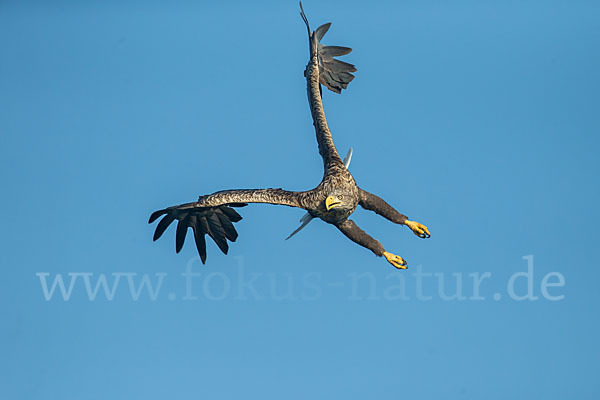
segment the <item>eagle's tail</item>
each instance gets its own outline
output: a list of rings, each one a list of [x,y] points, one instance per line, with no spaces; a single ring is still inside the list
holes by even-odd
[[[161,237],[164,232],[174,220],[178,220],[176,235],[176,251],[178,254],[183,246],[186,234],[189,227],[193,229],[196,246],[202,262],[205,263],[207,257],[205,235],[209,235],[224,254],[227,254],[229,248],[227,240],[233,242],[237,239],[238,235],[233,223],[240,221],[243,218],[231,207],[241,207],[247,205],[244,203],[238,203],[223,205],[216,207],[199,207],[193,206],[197,203],[188,203],[156,211],[150,216],[149,223],[153,222],[163,215],[164,216],[157,225],[153,239],[155,241]]]
[[[322,39],[331,26],[331,23],[323,24],[311,33],[308,21],[300,1],[301,15],[306,25],[309,34],[311,57],[315,51],[318,53],[319,67],[319,81],[333,92],[340,93],[342,89],[346,89],[350,83],[355,77],[352,73],[357,71],[354,65],[333,58],[348,54],[353,50],[349,47],[335,46],[325,46],[320,43]]]

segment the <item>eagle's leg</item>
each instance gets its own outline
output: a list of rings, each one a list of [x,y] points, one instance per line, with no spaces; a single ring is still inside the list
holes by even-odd
[[[388,262],[398,269],[407,269],[407,262],[401,257],[386,251],[381,243],[369,235],[361,229],[351,220],[345,220],[343,223],[336,225],[340,231],[353,241],[358,244],[369,249],[378,256],[384,256]]]
[[[427,227],[417,222],[408,220],[407,217],[396,210],[390,205],[378,196],[361,189],[359,191],[359,204],[364,208],[372,211],[395,223],[405,225],[411,229],[413,233],[421,238],[430,238],[430,233]]]

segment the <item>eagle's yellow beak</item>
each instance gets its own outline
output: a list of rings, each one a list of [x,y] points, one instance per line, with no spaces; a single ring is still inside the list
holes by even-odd
[[[328,211],[333,208],[339,207],[339,206],[343,203],[333,196],[328,196],[325,202],[326,208]]]

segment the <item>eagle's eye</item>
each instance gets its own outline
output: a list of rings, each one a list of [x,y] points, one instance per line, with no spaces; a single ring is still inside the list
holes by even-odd
[[[339,200],[343,200],[343,195],[340,195],[338,196]]]

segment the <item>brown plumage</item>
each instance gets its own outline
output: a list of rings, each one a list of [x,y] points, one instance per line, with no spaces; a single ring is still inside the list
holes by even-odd
[[[300,3],[301,15],[306,25],[309,37],[310,59],[304,73],[307,81],[307,93],[319,150],[324,166],[324,174],[321,182],[316,188],[302,192],[294,192],[281,189],[257,189],[227,190],[201,196],[194,202],[171,207],[154,212],[149,219],[150,224],[164,214],[157,227],[153,239],[157,240],[174,220],[178,220],[176,235],[176,252],[181,251],[188,227],[193,228],[196,245],[203,264],[206,260],[206,250],[205,235],[211,237],[223,253],[227,254],[229,241],[234,242],[238,237],[233,224],[243,219],[232,207],[242,207],[250,203],[264,203],[303,208],[312,216],[334,225],[351,240],[369,249],[378,256],[385,256],[388,261],[398,268],[405,268],[406,264],[402,258],[386,252],[382,245],[359,228],[349,217],[359,204],[366,209],[371,210],[395,223],[407,225],[420,237],[428,237],[429,233],[426,227],[409,220],[380,198],[359,188],[350,172],[344,165],[336,149],[325,117],[321,95],[321,84],[339,94],[353,79],[356,68],[352,65],[334,58],[351,52],[351,48],[336,46],[325,46],[319,43],[331,25],[327,23],[312,32]]]

